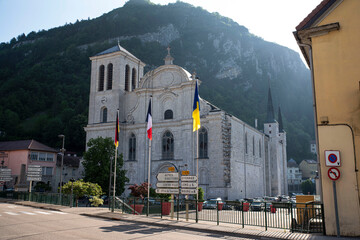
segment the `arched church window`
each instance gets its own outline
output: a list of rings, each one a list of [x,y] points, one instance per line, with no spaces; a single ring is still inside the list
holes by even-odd
[[[247,155],[248,151],[248,138],[247,140],[248,137],[246,132],[245,135],[245,145],[244,143],[245,148],[245,152]]]
[[[107,121],[107,109],[105,106],[101,111],[101,121],[102,123],[106,123]]]
[[[109,65],[108,63],[107,70],[107,90],[111,90],[112,89],[113,73],[113,65],[111,62]]]
[[[99,78],[98,91],[103,91],[104,89],[104,81],[105,69],[104,65],[101,65],[99,68]]]
[[[254,135],[252,140],[254,141],[252,141],[253,149],[253,156],[255,156],[255,140]]]
[[[163,135],[162,140],[162,159],[173,159],[174,157],[174,140],[173,135],[170,131],[166,131]]]
[[[261,140],[259,140],[259,157],[261,157]]]
[[[207,131],[203,126],[199,131],[199,145],[198,143],[199,149],[199,158],[207,158],[208,156],[208,135]]]
[[[165,120],[168,119],[173,119],[173,111],[171,110],[166,110],[164,114],[164,118]]]
[[[132,89],[133,91],[136,87],[136,70],[134,67],[132,70]]]
[[[129,65],[126,65],[125,70],[125,91],[129,91],[130,84],[129,79],[130,81],[130,69]]]
[[[136,138],[134,134],[132,133],[129,139],[129,160],[136,160]]]

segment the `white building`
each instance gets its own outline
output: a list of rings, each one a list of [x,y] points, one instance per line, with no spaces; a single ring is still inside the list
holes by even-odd
[[[302,177],[302,173],[299,168],[299,166],[294,159],[290,159],[287,164],[287,168],[288,186],[289,194],[294,193],[300,193],[302,192],[301,187]]]
[[[184,69],[174,64],[168,47],[168,54],[165,58],[165,64],[143,75],[145,64],[119,45],[89,58],[92,62],[88,125],[85,129],[87,134],[87,140],[100,136],[114,138],[116,114],[118,108],[120,113],[120,141],[119,150],[124,156],[124,166],[127,171],[127,176],[130,180],[127,186],[147,181],[148,175],[148,150],[149,142],[147,138],[145,121],[150,97],[152,98],[153,136],[151,152],[151,184],[155,188],[156,176],[159,172],[167,171],[169,166],[188,166],[180,170],[190,170],[190,175],[196,175],[196,136],[192,129],[192,109],[195,86],[195,74],[192,75]],[[233,200],[248,197],[271,195],[287,194],[286,163],[286,134],[283,130],[281,121],[277,122],[274,117],[270,90],[269,88],[268,122],[264,127],[264,133],[220,109],[203,99],[200,100],[201,128],[199,132],[199,186],[204,189],[206,198],[220,197]]]

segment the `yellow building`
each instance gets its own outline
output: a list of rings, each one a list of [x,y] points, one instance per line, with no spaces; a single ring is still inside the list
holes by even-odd
[[[360,177],[358,172],[360,161],[360,13],[360,0],[323,0],[296,28],[295,37],[312,72],[314,99],[314,107],[316,119],[316,128],[320,177],[322,189],[321,195],[324,205],[326,234],[331,235],[337,235],[336,217],[333,190],[333,182],[328,175],[330,167],[326,166],[325,150],[338,150],[341,163],[337,168],[340,172],[340,178],[335,181],[337,195],[340,236],[360,236],[360,198],[359,191]]]
[[[317,163],[315,160],[307,159],[306,160],[302,160],[300,164],[299,163],[299,168],[302,173],[302,177],[303,179],[307,179],[312,178],[310,179],[315,179],[316,175],[317,167]]]

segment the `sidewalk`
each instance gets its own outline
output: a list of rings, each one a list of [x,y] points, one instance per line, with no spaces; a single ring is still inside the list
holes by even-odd
[[[214,222],[201,221],[197,223],[193,220],[186,221],[183,219],[177,221],[175,217],[172,221],[169,217],[150,217],[127,214],[123,214],[119,212],[115,212],[113,213],[106,208],[86,207],[71,208],[66,206],[48,204],[25,201],[19,201],[0,198],[0,203],[4,202],[8,203],[58,211],[76,214],[80,214],[85,216],[102,218],[107,219],[153,225],[170,227],[176,229],[183,229],[193,231],[203,232],[229,236],[238,237],[257,239],[290,239],[319,240],[360,239],[358,238],[351,238],[345,237],[337,238],[333,236],[325,236],[317,234],[292,233],[287,230],[275,229],[269,229],[265,232],[264,228],[251,226],[246,226],[243,229],[240,225],[222,223],[218,225]]]

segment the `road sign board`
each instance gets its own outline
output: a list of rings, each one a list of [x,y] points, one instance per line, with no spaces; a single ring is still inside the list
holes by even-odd
[[[178,181],[179,179],[179,173],[158,173],[157,178],[158,181]]]
[[[41,168],[41,166],[39,165],[28,165],[28,168]]]
[[[40,177],[27,177],[27,181],[40,181],[43,179]]]
[[[168,171],[173,172],[175,171],[175,167],[168,167]]]
[[[170,189],[162,188],[158,188],[154,191],[156,191],[156,193],[171,194],[179,194],[179,190],[178,188]]]
[[[184,188],[197,188],[197,183],[195,182],[181,182],[181,187]]]
[[[42,170],[42,168],[28,168],[28,170],[26,171],[31,172],[41,172]]]
[[[340,153],[340,151],[334,150],[326,150],[325,153],[325,160],[326,166],[333,167],[337,167],[341,166]]]
[[[189,170],[184,170],[186,171],[182,171],[182,175],[189,175]]]
[[[11,181],[14,179],[11,177],[0,177],[0,181]]]
[[[179,183],[177,182],[157,182],[156,185],[158,188],[177,188],[179,187]]]
[[[0,167],[0,172],[11,172],[11,169],[7,168],[3,168],[1,169]]]
[[[31,173],[27,173],[27,177],[40,177],[43,175],[41,174]]]
[[[181,189],[181,194],[196,194],[197,189]]]
[[[339,179],[340,177],[340,170],[334,167],[331,167],[328,171],[328,176],[331,180],[335,181]]]
[[[181,176],[181,181],[192,182],[197,181],[197,177],[195,176]]]
[[[11,176],[12,175],[11,172],[0,172],[0,176]]]

